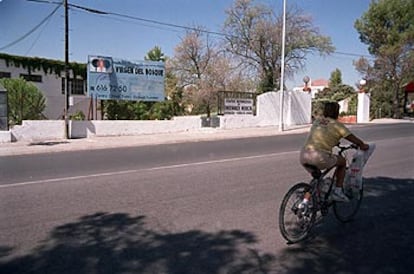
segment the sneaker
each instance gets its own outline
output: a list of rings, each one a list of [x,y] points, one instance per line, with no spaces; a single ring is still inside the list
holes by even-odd
[[[298,209],[305,209],[307,207],[307,203],[306,202],[302,202],[298,205]]]
[[[342,188],[338,188],[338,187],[334,189],[332,193],[332,198],[334,201],[343,202],[349,202],[349,198],[343,193]]]
[[[304,199],[300,204],[299,202],[298,209],[306,209],[308,206],[309,201],[306,199]]]

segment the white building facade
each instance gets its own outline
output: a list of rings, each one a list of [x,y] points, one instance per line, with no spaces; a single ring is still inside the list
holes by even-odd
[[[42,93],[46,99],[46,108],[43,114],[46,119],[62,119],[64,112],[65,101],[64,86],[64,77],[55,73],[53,69],[53,63],[63,62],[54,60],[38,58],[25,57],[0,54],[0,78],[23,78],[28,82],[34,84]],[[73,71],[70,71],[69,86],[70,102],[72,103],[68,110],[69,114],[73,114],[77,112],[82,111],[87,117],[89,110],[90,98],[86,96],[86,79],[84,79],[78,75],[73,78]],[[50,67],[49,71],[45,72],[43,68],[38,65],[43,63],[49,63],[48,67]]]

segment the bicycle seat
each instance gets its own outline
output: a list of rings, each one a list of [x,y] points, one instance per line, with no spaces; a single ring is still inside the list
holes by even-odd
[[[303,164],[304,168],[311,174],[313,178],[318,179],[320,178],[322,173],[320,169],[313,165],[309,164]]]

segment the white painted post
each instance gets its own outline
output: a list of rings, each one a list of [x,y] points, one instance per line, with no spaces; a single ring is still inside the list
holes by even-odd
[[[357,123],[367,123],[369,122],[370,106],[370,95],[369,93],[361,92],[358,94],[357,117]]]
[[[285,123],[289,126],[293,125],[292,124],[292,97],[291,99],[292,95],[292,91],[289,91],[286,93],[288,98],[287,99],[287,108],[288,106],[287,113],[287,123]]]

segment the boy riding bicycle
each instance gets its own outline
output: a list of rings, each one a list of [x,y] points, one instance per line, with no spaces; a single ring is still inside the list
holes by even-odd
[[[332,149],[339,143],[342,137],[358,146],[362,150],[368,150],[369,146],[360,139],[350,132],[348,128],[337,120],[339,115],[339,104],[335,102],[327,102],[324,106],[323,116],[315,119],[313,123],[306,141],[300,153],[300,163],[303,165],[311,165],[316,167],[321,170],[334,166],[336,166],[336,186],[332,193],[332,199],[336,201],[345,202],[350,201],[344,193],[342,188],[345,176],[346,166],[346,161],[344,157],[332,153]],[[308,202],[310,197],[310,193],[306,193],[303,201],[298,207],[304,207]]]

